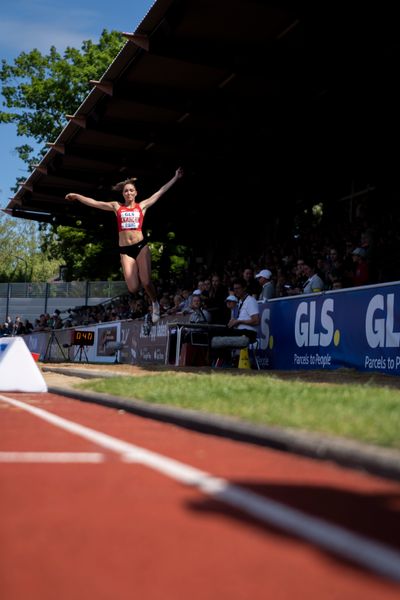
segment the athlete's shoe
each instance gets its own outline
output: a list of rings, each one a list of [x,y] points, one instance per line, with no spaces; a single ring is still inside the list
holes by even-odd
[[[160,306],[158,302],[154,302],[152,305],[152,320],[153,324],[157,323],[160,319]]]

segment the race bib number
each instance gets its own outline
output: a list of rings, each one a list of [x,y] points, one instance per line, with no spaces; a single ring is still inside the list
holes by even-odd
[[[121,215],[121,229],[124,230],[128,229],[130,230],[134,229],[138,229],[140,221],[140,212],[135,210],[131,211],[124,211]]]

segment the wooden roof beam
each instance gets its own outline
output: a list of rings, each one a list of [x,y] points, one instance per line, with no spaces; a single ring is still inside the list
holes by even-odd
[[[49,142],[47,142],[46,145],[47,146],[60,154],[65,154],[65,146],[64,144],[60,144]]]
[[[19,210],[17,207],[12,209],[6,214],[9,214],[15,218],[22,218],[25,220],[32,220],[42,222],[51,222],[53,218],[51,214],[47,213],[43,213],[35,211],[27,211],[20,208]]]
[[[55,194],[50,192],[49,190],[43,191],[39,191],[35,190],[29,197],[24,197],[22,204],[25,207],[31,206],[34,203],[36,211],[40,212],[43,208],[43,204],[47,203],[55,208],[55,204],[56,205],[60,206],[61,203],[65,203],[67,207],[72,205],[69,202],[65,200],[64,195]]]
[[[148,135],[143,131],[139,131],[134,135],[129,136],[128,134],[124,135],[119,132],[115,132],[112,130],[105,128],[92,128],[90,132],[91,137],[97,140],[97,138],[109,138],[112,144],[112,150],[118,151],[120,145],[122,152],[128,143],[129,145],[126,151],[130,151],[129,146],[147,141]],[[104,152],[108,152],[110,148],[110,142],[105,139],[103,144],[100,144],[100,149],[104,148]],[[76,145],[80,145],[78,140]],[[81,145],[85,147],[85,144]],[[136,148],[132,148],[133,151]]]
[[[48,169],[46,166],[39,164],[35,164],[34,163],[33,168],[42,174],[47,175],[48,173]]]
[[[44,178],[36,188],[37,191],[49,188],[69,187],[74,188],[78,187],[88,189],[95,189],[95,182],[89,182],[83,179],[75,179],[61,175],[51,174],[48,178]]]
[[[68,120],[78,126],[84,128],[86,128],[87,124],[87,120],[85,116],[81,115],[65,115]]]
[[[71,143],[68,147],[68,158],[73,158],[77,160],[84,159],[90,156],[90,159],[96,162],[105,163],[109,165],[121,166],[121,161],[124,162],[129,157],[138,156],[140,153],[139,149],[134,151],[123,148],[114,147],[112,148],[100,147],[97,145],[85,145],[77,143]]]
[[[96,160],[92,158],[88,158],[83,156],[74,156],[74,154],[69,153],[64,162],[57,167],[62,172],[85,172],[100,171],[104,173],[108,173],[113,171],[120,165],[120,161],[114,163],[109,161]]]
[[[258,76],[261,71],[274,77],[284,69],[295,66],[302,62],[304,51],[303,47],[290,48],[280,42],[280,38],[243,43],[241,39],[235,42],[226,41],[223,45],[220,41],[208,41],[205,46],[203,39],[196,41],[192,39],[188,40],[183,38],[175,37],[168,40],[168,44],[158,43],[155,39],[150,45],[149,41],[136,39],[137,45],[141,45],[150,55],[156,58],[169,59],[180,63],[209,69],[213,71],[235,72],[239,75],[252,76]],[[296,29],[297,21],[280,34],[284,38],[292,29]],[[134,43],[135,34],[126,33],[125,36]]]
[[[103,80],[105,81],[90,80],[89,83],[90,83],[95,87],[104,93],[110,96],[113,96],[113,83],[110,81]]]
[[[228,101],[240,103],[251,102],[254,107],[254,95],[247,96],[232,89],[231,83],[237,81],[239,87],[245,85],[239,75],[233,72],[225,72],[210,90],[199,91],[185,90],[157,85],[135,84],[135,91],[132,95],[132,82],[128,80],[119,82],[117,92],[111,104],[113,117],[121,120],[133,120],[136,105],[144,105],[150,110],[161,110],[172,111],[176,113],[176,120],[186,113],[192,113],[194,118],[198,115],[206,115],[211,118],[214,112],[224,110]],[[276,88],[277,84],[276,80],[266,79],[264,83],[264,90],[271,90]],[[110,111],[108,107],[103,116],[109,118]],[[261,95],[259,101],[264,102]],[[249,79],[250,85],[253,80]],[[174,119],[171,112],[171,119]]]
[[[146,51],[149,51],[150,47],[149,36],[145,35],[132,33],[128,32],[122,32],[122,35],[128,39],[128,41],[133,43],[140,48]]]

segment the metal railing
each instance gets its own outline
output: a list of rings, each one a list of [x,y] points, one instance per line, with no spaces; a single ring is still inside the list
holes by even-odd
[[[18,304],[18,312],[26,312],[29,305],[40,303],[40,311],[47,312],[49,306],[54,304],[55,300],[60,299],[59,303],[60,307],[67,302],[69,307],[79,304],[90,305],[92,299],[97,302],[123,295],[127,293],[127,287],[124,281],[74,281],[70,282],[58,282],[48,283],[44,282],[34,283],[0,283],[0,304],[2,311],[7,316],[14,305]],[[73,303],[76,298],[77,302]]]
[[[74,281],[70,282],[59,282],[47,283],[43,282],[33,283],[0,283],[0,297],[5,298],[50,298],[99,297],[113,297],[127,292],[127,288],[124,281]]]

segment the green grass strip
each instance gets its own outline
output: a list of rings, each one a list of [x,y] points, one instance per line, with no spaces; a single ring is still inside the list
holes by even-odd
[[[122,377],[86,382],[78,387],[85,389],[142,400],[155,403],[233,417],[245,421],[264,425],[298,429],[337,436],[393,448],[400,448],[400,391],[389,387],[378,387],[367,384],[342,384],[338,385],[297,381],[285,381],[275,376],[253,377],[221,373],[193,374],[165,373],[148,376]]]

